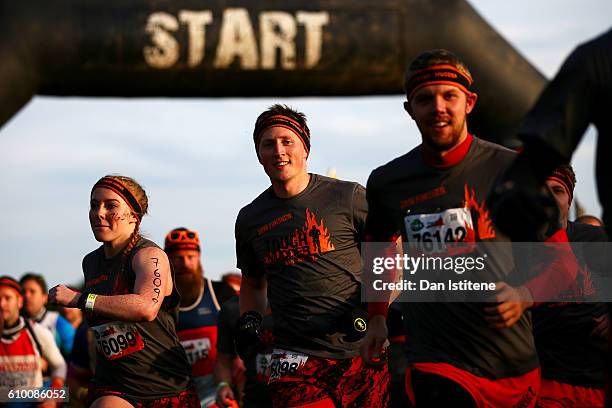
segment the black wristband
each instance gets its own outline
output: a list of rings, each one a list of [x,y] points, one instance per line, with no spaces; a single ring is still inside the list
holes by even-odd
[[[243,361],[248,361],[255,357],[260,346],[260,338],[262,331],[262,325],[263,317],[257,311],[249,311],[241,315],[236,324],[236,334],[234,340],[236,351]]]
[[[237,327],[240,331],[240,329],[244,329],[250,327],[255,327],[259,330],[261,326],[263,319],[262,315],[256,311],[251,310],[241,315],[237,323]]]
[[[81,310],[81,311],[85,311],[85,307],[88,295],[88,292],[84,291],[80,294],[80,296],[77,303],[77,308]]]

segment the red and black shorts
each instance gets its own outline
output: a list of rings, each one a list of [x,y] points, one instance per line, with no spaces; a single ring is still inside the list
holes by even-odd
[[[439,406],[447,401],[454,407],[488,408],[501,407],[531,408],[535,407],[540,388],[540,369],[538,368],[520,376],[499,379],[495,380],[477,376],[469,372],[445,363],[415,363],[406,369],[406,391],[413,405],[417,406]]]
[[[538,399],[537,407],[540,408],[601,407],[605,407],[605,393],[604,389],[576,386],[551,380],[542,379],[542,385],[540,395]]]
[[[387,408],[389,403],[389,376],[385,355],[384,358],[385,364],[376,367],[365,365],[360,356],[344,359],[330,359],[315,357],[289,351],[276,349],[272,357],[269,389],[274,408],[285,407],[318,408]]]
[[[97,387],[90,383],[89,392],[89,401],[88,405],[90,405],[97,399],[104,396],[115,396],[124,399],[136,408],[200,408],[200,402],[194,386],[191,386],[186,390],[172,396],[162,397],[154,399],[140,400],[135,400],[120,392],[112,390],[111,387]]]

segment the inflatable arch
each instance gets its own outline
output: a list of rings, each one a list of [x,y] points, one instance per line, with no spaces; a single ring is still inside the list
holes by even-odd
[[[545,78],[482,19],[472,7],[464,0],[234,0],[37,0],[19,1],[0,0],[0,126],[4,123],[35,95],[103,97],[195,97],[342,96],[399,94],[403,93],[403,73],[407,62],[424,49],[447,48],[459,55],[471,69],[480,99],[471,121],[472,132],[492,140],[503,141],[512,135],[544,86]]]

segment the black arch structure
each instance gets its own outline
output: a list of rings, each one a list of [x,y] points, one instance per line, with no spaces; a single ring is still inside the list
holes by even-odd
[[[512,134],[545,85],[545,78],[482,19],[465,0],[296,0],[291,2],[276,0],[130,0],[0,0],[0,126],[4,123],[35,95],[105,97],[184,97],[341,96],[397,94],[403,93],[403,72],[407,62],[424,49],[447,48],[458,54],[472,70],[480,98],[471,123],[472,131],[485,138],[501,141]],[[221,67],[216,61],[227,13],[247,15],[256,43],[255,62],[245,69],[243,56],[238,55]],[[295,36],[288,35],[281,25],[275,26],[275,19],[268,20],[267,34],[294,43],[295,54],[291,68],[282,65],[283,50],[273,48],[275,64],[266,66],[262,61],[264,45],[262,16],[270,16],[269,12],[280,12],[281,20],[295,22]],[[198,36],[189,31],[198,24],[188,24],[184,11],[210,14]],[[152,33],[156,31],[179,55],[170,66],[167,50],[162,49]],[[166,67],[152,66],[145,56],[145,49],[165,58]],[[199,62],[190,50],[194,38],[204,39],[203,55]],[[327,17],[309,26],[298,18],[298,13]],[[320,30],[320,58],[313,58],[312,41],[316,38],[317,23]],[[170,29],[150,17],[155,14],[170,22],[178,21],[176,29]],[[233,26],[235,33],[249,29],[242,24]]]

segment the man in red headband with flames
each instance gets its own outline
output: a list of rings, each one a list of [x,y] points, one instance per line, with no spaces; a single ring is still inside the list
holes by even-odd
[[[388,372],[385,365],[365,366],[357,352],[367,325],[365,311],[360,312],[361,263],[360,248],[367,212],[364,188],[357,183],[342,181],[307,172],[306,164],[310,150],[310,132],[303,114],[283,105],[274,105],[257,118],[253,135],[257,156],[272,185],[239,212],[236,223],[237,264],[243,275],[240,294],[241,317],[238,322],[237,349],[244,359],[254,352],[261,333],[261,321],[266,309],[266,293],[274,318],[274,350],[270,367],[270,392],[274,407],[361,407],[386,407],[388,403]]]
[[[492,224],[485,198],[515,157],[514,151],[478,138],[468,131],[467,118],[475,107],[477,96],[472,89],[472,75],[457,56],[446,50],[439,49],[423,52],[414,59],[407,70],[405,82],[407,100],[404,104],[405,110],[416,123],[422,137],[422,143],[409,152],[374,170],[367,183],[367,198],[369,209],[366,226],[367,241],[394,243],[400,241],[407,245],[415,245],[432,240],[445,248],[448,242],[473,243],[462,248],[475,248],[477,243],[508,241]],[[408,365],[406,383],[408,395],[417,407],[449,406],[458,407],[534,407],[540,385],[540,375],[529,313],[522,313],[530,304],[530,288],[525,286],[513,287],[505,283],[514,269],[510,245],[508,251],[497,250],[487,262],[488,271],[496,280],[496,289],[490,303],[468,302],[407,302],[402,304],[406,333],[406,350]],[[386,338],[387,302],[371,302],[369,306],[370,326],[362,347],[362,354],[367,362],[378,356]]]

